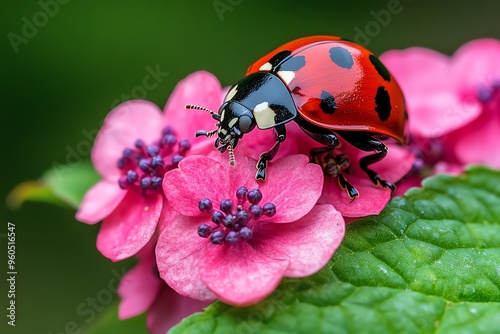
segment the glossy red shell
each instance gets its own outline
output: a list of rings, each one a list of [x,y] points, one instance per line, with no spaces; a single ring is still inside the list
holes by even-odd
[[[282,51],[291,51],[291,57],[298,56],[305,56],[305,65],[295,72],[295,76],[288,85],[299,114],[307,121],[323,128],[341,131],[363,131],[392,137],[401,142],[406,142],[406,129],[407,117],[403,94],[395,79],[390,74],[390,80],[385,80],[376,68],[370,59],[371,52],[356,43],[344,40],[338,37],[328,36],[313,36],[299,39],[288,43],[269,53],[249,67],[247,74],[260,71],[261,66],[267,63],[273,56]],[[352,68],[343,68],[331,60],[329,50],[334,47],[340,47],[346,50],[352,55]],[[376,110],[376,100],[377,90],[381,87],[387,92],[390,102],[390,114],[386,117],[381,117]],[[330,114],[323,112],[320,107],[322,92],[327,92],[333,96],[337,106],[336,111]]]

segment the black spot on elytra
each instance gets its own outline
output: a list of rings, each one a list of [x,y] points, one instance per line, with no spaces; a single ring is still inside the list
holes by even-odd
[[[387,69],[378,58],[372,54],[370,54],[369,57],[370,61],[373,65],[379,74],[385,81],[389,82],[391,81],[391,77],[389,72]]]
[[[291,51],[285,50],[274,55],[268,62],[272,65],[271,72],[275,72],[277,66],[285,59],[291,55]]]
[[[335,98],[329,93],[325,91],[322,91],[320,98],[321,98],[321,101],[319,105],[322,111],[327,114],[332,114],[336,111],[337,107],[337,105],[335,101]]]
[[[306,63],[305,57],[303,56],[293,56],[285,61],[280,65],[276,68],[276,71],[297,71],[303,67]]]
[[[375,110],[378,114],[379,118],[383,121],[387,121],[390,115],[391,110],[392,108],[389,94],[386,89],[382,86],[378,87],[377,92],[375,98]]]
[[[350,69],[352,68],[354,62],[351,53],[347,50],[341,47],[333,47],[329,50],[330,54],[330,57],[333,62],[339,66],[343,68]]]

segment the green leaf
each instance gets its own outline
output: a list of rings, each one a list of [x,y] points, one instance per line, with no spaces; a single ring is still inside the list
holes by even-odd
[[[113,303],[104,310],[95,321],[85,329],[84,333],[87,334],[147,334],[149,333],[146,327],[146,315],[145,313],[136,317],[124,320],[120,320],[118,317],[118,303]]]
[[[34,201],[45,202],[77,208],[82,200],[85,193],[91,186],[101,179],[94,169],[90,161],[82,161],[75,166],[63,165],[58,165],[49,170],[37,181],[27,181],[20,184],[13,189],[7,198],[7,202],[10,207],[15,209],[20,207],[26,201]]]
[[[236,308],[216,301],[203,312],[185,319],[173,329],[172,333],[364,333],[491,333],[500,331],[500,172],[476,165],[459,177],[441,175],[424,181],[422,189],[413,188],[402,197],[394,198],[380,215],[361,219],[347,226],[346,236],[341,246],[325,268],[311,277],[300,279],[285,279],[276,291],[261,303],[245,308]]]

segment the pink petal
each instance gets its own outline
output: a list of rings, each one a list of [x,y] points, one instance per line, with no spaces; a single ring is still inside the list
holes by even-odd
[[[215,127],[215,122],[208,113],[198,110],[188,110],[184,107],[188,104],[196,105],[210,109],[217,113],[223,99],[221,85],[215,76],[208,72],[202,71],[198,71],[188,76],[177,84],[168,101],[165,107],[164,123],[175,127],[179,139],[194,139],[194,135],[197,130],[209,130]]]
[[[88,190],[84,197],[76,214],[76,219],[87,224],[94,224],[109,216],[116,208],[125,196],[127,192],[118,187],[118,182],[111,182],[103,180],[97,183]]]
[[[144,247],[151,238],[155,230],[162,210],[163,198],[161,194],[151,197],[144,197],[139,190],[128,190],[126,196],[112,214],[107,217],[103,222],[97,238],[97,247],[103,255],[114,261],[122,260],[136,254],[140,249]]]
[[[344,216],[351,217],[361,217],[378,214],[382,211],[389,201],[391,196],[391,190],[374,186],[367,177],[361,179],[354,177],[350,178],[347,176],[348,181],[358,190],[359,196],[353,201],[349,198],[345,190],[341,189],[336,178],[325,178],[325,181],[322,195],[318,202],[322,204],[333,204],[335,208]]]
[[[263,255],[257,252],[247,243],[240,243],[231,247],[225,246],[214,246],[209,249],[200,265],[199,271],[203,283],[219,297],[221,301],[233,305],[242,307],[257,303],[273,292],[281,280],[289,264],[288,260],[276,260]]]
[[[484,164],[494,168],[500,168],[500,145],[498,140],[500,131],[500,114],[490,116],[484,112],[480,117],[465,128],[454,135],[454,151],[456,155],[463,164]]]
[[[311,275],[317,272],[326,264],[340,244],[343,239],[345,231],[345,225],[344,220],[340,213],[334,209],[333,205],[317,205],[306,215],[299,220],[295,222],[284,225],[268,224],[258,231],[250,241],[255,237],[260,237],[260,242],[252,243],[257,252],[274,259],[285,259],[289,261],[289,266],[283,275],[290,277],[303,277]]]
[[[228,163],[222,163],[209,157],[199,156],[190,156],[182,160],[179,165],[179,169],[173,170],[165,174],[163,184],[163,188],[166,196],[173,208],[184,215],[195,216],[206,215],[198,210],[198,204],[201,199],[207,198],[212,200],[214,207],[218,207],[222,199],[235,199],[235,193],[238,187],[245,186],[249,189],[257,188],[256,182],[253,178],[256,162],[240,155],[236,155],[236,167],[230,167]],[[221,154],[216,152],[215,159],[222,159]]]
[[[154,302],[159,292],[163,282],[155,273],[156,265],[154,253],[150,253],[149,257],[141,259],[137,265],[124,275],[118,288],[118,294],[121,298],[119,309],[119,319],[126,319],[140,314],[147,310]]]
[[[121,104],[112,110],[105,119],[104,123],[97,136],[92,151],[91,156],[94,166],[99,173],[104,178],[116,183],[120,175],[120,171],[117,167],[117,161],[122,156],[124,148],[132,147],[137,139],[142,139],[147,145],[160,137],[162,126],[160,109],[154,104],[148,101],[132,100]]]
[[[500,58],[500,40],[485,38],[472,41],[461,46],[455,53],[452,58],[453,77],[448,79],[455,84],[460,95],[465,99],[470,98],[475,99],[475,95],[479,84],[488,85],[494,80],[500,80],[500,69],[497,62]]]
[[[163,283],[160,293],[152,306],[148,312],[147,319],[147,327],[151,334],[165,334],[172,327],[188,316],[196,312],[200,312],[210,303],[206,301],[200,301],[185,297],[178,294],[167,285]]]
[[[399,183],[397,184],[397,188],[395,193],[394,196],[403,196],[406,192],[409,189],[413,187],[421,187],[421,185],[422,177],[417,174],[418,173],[413,173],[407,178],[403,180]]]
[[[272,222],[281,223],[285,223],[297,220],[301,218],[313,208],[321,194],[321,190],[323,185],[323,172],[319,165],[309,163],[309,158],[304,155],[296,155],[283,158],[269,164],[267,171],[267,180],[259,185],[259,188],[263,194],[262,205],[269,202],[276,205],[276,215],[266,220]]]
[[[217,247],[208,240],[200,237],[197,233],[198,226],[203,223],[207,223],[207,219],[203,218],[193,218],[184,216],[180,216],[165,228],[162,232],[159,237],[156,249],[157,263],[160,274],[167,284],[180,294],[189,297],[199,300],[215,300],[214,294],[208,290],[201,280],[199,270],[201,263],[206,260],[208,250],[212,247]]]
[[[427,138],[436,138],[444,135],[467,124],[478,116],[480,112],[480,104],[475,101],[466,102],[461,100],[456,92],[443,92],[435,91],[434,93],[430,93],[425,96],[417,96],[407,95],[410,128],[410,132]]]

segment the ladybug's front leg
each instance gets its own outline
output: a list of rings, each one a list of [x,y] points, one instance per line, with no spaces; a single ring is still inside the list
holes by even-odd
[[[273,159],[279,149],[281,141],[282,143],[286,138],[286,129],[285,125],[281,125],[274,128],[275,132],[274,134],[276,142],[270,150],[261,154],[258,162],[256,166],[257,172],[255,178],[257,180],[265,181],[266,177],[267,162]]]

